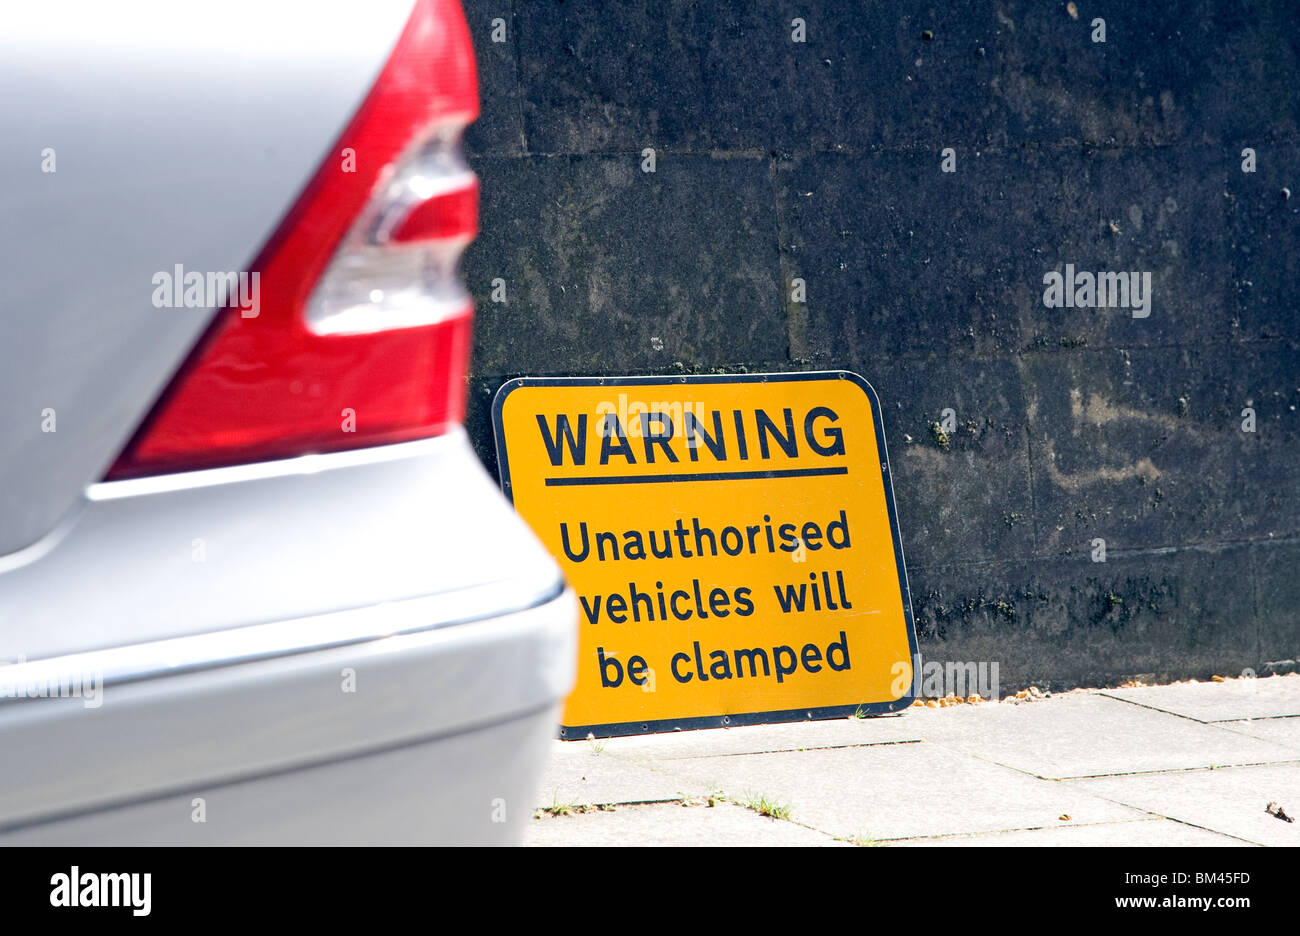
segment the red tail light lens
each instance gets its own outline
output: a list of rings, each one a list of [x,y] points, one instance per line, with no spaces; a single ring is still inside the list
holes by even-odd
[[[472,42],[456,0],[418,0],[404,31],[368,97],[252,267],[253,308],[233,306],[223,309],[108,475],[109,480],[397,442],[439,434],[462,420],[472,305],[456,270],[461,252],[477,232],[477,181],[460,154],[460,134],[479,112]]]

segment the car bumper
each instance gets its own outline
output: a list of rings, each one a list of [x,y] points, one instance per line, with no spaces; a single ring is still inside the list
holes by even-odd
[[[0,844],[288,844],[507,843],[519,841],[561,702],[574,682],[576,607],[555,565],[502,499],[459,432],[449,438],[276,465],[99,486],[67,526],[0,574],[0,612],[30,609],[1,630],[0,669]],[[201,562],[194,559],[194,538],[207,546]]]
[[[0,732],[6,753],[0,773],[4,799],[0,844],[331,844],[514,844],[521,839],[562,698],[572,683],[574,602],[568,590],[537,607],[485,620],[417,630],[357,643],[119,684],[107,680],[99,707],[88,707],[79,699],[16,699],[0,707]],[[358,619],[374,613],[368,610],[348,613]],[[407,611],[428,611],[417,601]]]

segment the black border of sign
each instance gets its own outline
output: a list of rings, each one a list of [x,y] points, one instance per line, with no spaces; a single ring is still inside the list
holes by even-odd
[[[874,388],[861,376],[851,371],[829,371],[768,373],[764,374],[601,377],[518,377],[504,383],[495,394],[492,409],[493,430],[503,491],[513,506],[513,496],[501,414],[505,401],[511,392],[522,387],[665,385],[760,383],[838,379],[851,381],[864,391],[871,404],[883,482],[902,598],[912,666],[912,682],[904,696],[894,701],[803,709],[592,725],[560,727],[560,738],[567,740],[578,740],[592,734],[598,737],[612,737],[685,730],[830,719],[850,716],[890,714],[909,707],[915,699],[919,655],[904,556],[893,491],[889,460],[879,400]]]

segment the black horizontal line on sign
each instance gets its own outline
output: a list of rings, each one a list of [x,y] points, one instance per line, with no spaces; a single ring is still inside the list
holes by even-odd
[[[848,474],[847,466],[799,469],[777,469],[761,471],[713,472],[686,474],[660,474],[555,478],[545,478],[545,486],[570,486],[680,482],[727,480],[740,480],[841,475]]]

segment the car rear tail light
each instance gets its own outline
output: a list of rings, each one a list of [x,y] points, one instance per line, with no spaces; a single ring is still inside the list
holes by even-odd
[[[477,232],[477,181],[460,153],[461,132],[479,113],[472,43],[456,0],[418,0],[403,33],[369,95],[251,268],[258,275],[254,309],[232,304],[220,312],[106,477],[110,480],[405,441],[440,434],[462,420],[473,302],[459,280],[458,258]]]

